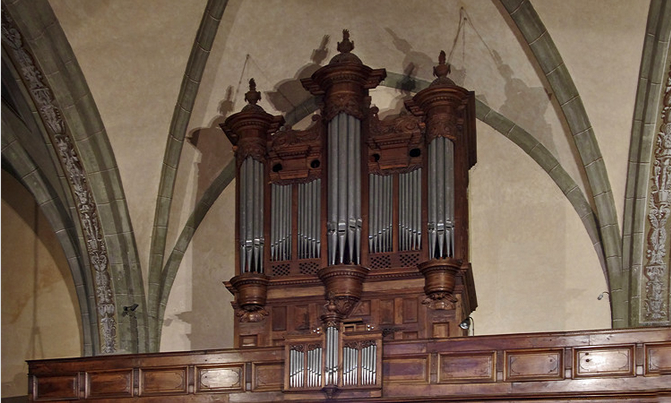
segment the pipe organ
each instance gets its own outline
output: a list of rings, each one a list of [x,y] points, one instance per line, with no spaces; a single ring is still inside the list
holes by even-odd
[[[323,101],[309,128],[299,131],[285,125],[282,117],[269,115],[257,104],[261,97],[252,78],[246,98],[247,105],[220,125],[233,145],[237,162],[236,261],[238,274],[225,284],[234,295],[236,347],[285,346],[285,387],[287,391],[323,390],[330,395],[342,390],[364,388],[372,397],[381,388],[380,364],[383,341],[465,336],[458,325],[477,305],[468,255],[468,171],[475,163],[474,94],[456,85],[447,77],[449,70],[443,51],[434,70],[436,81],[406,101],[406,112],[381,120],[369,94],[387,76],[384,69],[370,69],[352,52],[354,45],[345,29],[336,57],[302,82],[305,89]]]

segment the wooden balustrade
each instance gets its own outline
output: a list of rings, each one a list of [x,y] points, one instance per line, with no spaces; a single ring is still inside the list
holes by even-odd
[[[642,329],[519,334],[442,339],[384,341],[377,332],[345,331],[341,334],[339,384],[328,390],[318,387],[292,388],[289,383],[287,355],[291,344],[302,344],[309,350],[323,341],[320,336],[288,340],[285,347],[109,356],[29,361],[29,396],[32,401],[72,401],[121,402],[126,401],[151,402],[272,401],[276,400],[315,401],[325,400],[328,391],[335,400],[388,402],[423,401],[541,400],[550,401],[659,401],[665,398],[671,399],[671,327]],[[375,377],[371,378],[362,365],[362,349],[372,345],[371,339],[377,347]],[[343,353],[344,347],[357,350],[355,377],[343,378]]]

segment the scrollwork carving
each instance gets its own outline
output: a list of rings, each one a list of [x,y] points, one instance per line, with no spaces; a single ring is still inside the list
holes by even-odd
[[[23,80],[51,137],[66,175],[76,203],[76,208],[83,232],[88,256],[94,275],[94,286],[101,338],[101,353],[106,354],[116,353],[116,310],[109,271],[108,254],[96,205],[89,185],[87,181],[87,176],[56,102],[52,91],[28,50],[24,47],[22,37],[10,16],[3,7],[2,12],[2,35],[4,43],[11,49],[12,59],[17,65],[17,69],[22,75]]]
[[[668,219],[671,212],[671,76],[671,65],[668,74],[661,116],[662,122],[656,141],[652,174],[648,218],[650,229],[648,233],[647,263],[644,267],[643,273],[647,280],[645,287],[646,292],[644,306],[646,320],[654,322],[669,320],[668,297],[668,260],[667,256],[668,230]]]

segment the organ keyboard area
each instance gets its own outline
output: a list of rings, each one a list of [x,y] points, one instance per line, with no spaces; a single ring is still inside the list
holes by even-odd
[[[468,255],[468,170],[476,163],[474,94],[454,84],[447,76],[449,69],[443,51],[434,70],[436,78],[429,87],[406,99],[406,112],[382,119],[369,94],[386,76],[386,70],[369,68],[354,54],[348,31],[343,31],[343,41],[338,43],[338,54],[309,78],[301,80],[305,89],[320,99],[320,112],[312,116],[312,125],[303,131],[286,126],[282,117],[269,115],[258,103],[262,96],[252,78],[246,97],[247,105],[220,125],[234,146],[237,167],[236,186],[236,275],[225,285],[234,295],[236,347],[286,346],[285,386],[287,390],[350,388],[381,388],[380,361],[383,340],[459,337],[467,334],[458,326],[477,306]],[[343,325],[356,316],[361,323],[355,329]]]

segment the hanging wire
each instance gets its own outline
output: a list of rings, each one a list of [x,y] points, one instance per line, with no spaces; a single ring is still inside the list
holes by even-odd
[[[452,48],[447,58],[447,62],[450,63],[458,40],[466,23],[471,27],[487,50],[492,59],[496,62],[496,59],[491,49],[484,40],[482,36],[473,24],[471,19],[464,7],[461,6],[459,16],[460,14],[460,19],[457,33],[453,41]],[[464,30],[462,37],[462,58],[465,59],[466,31]]]

